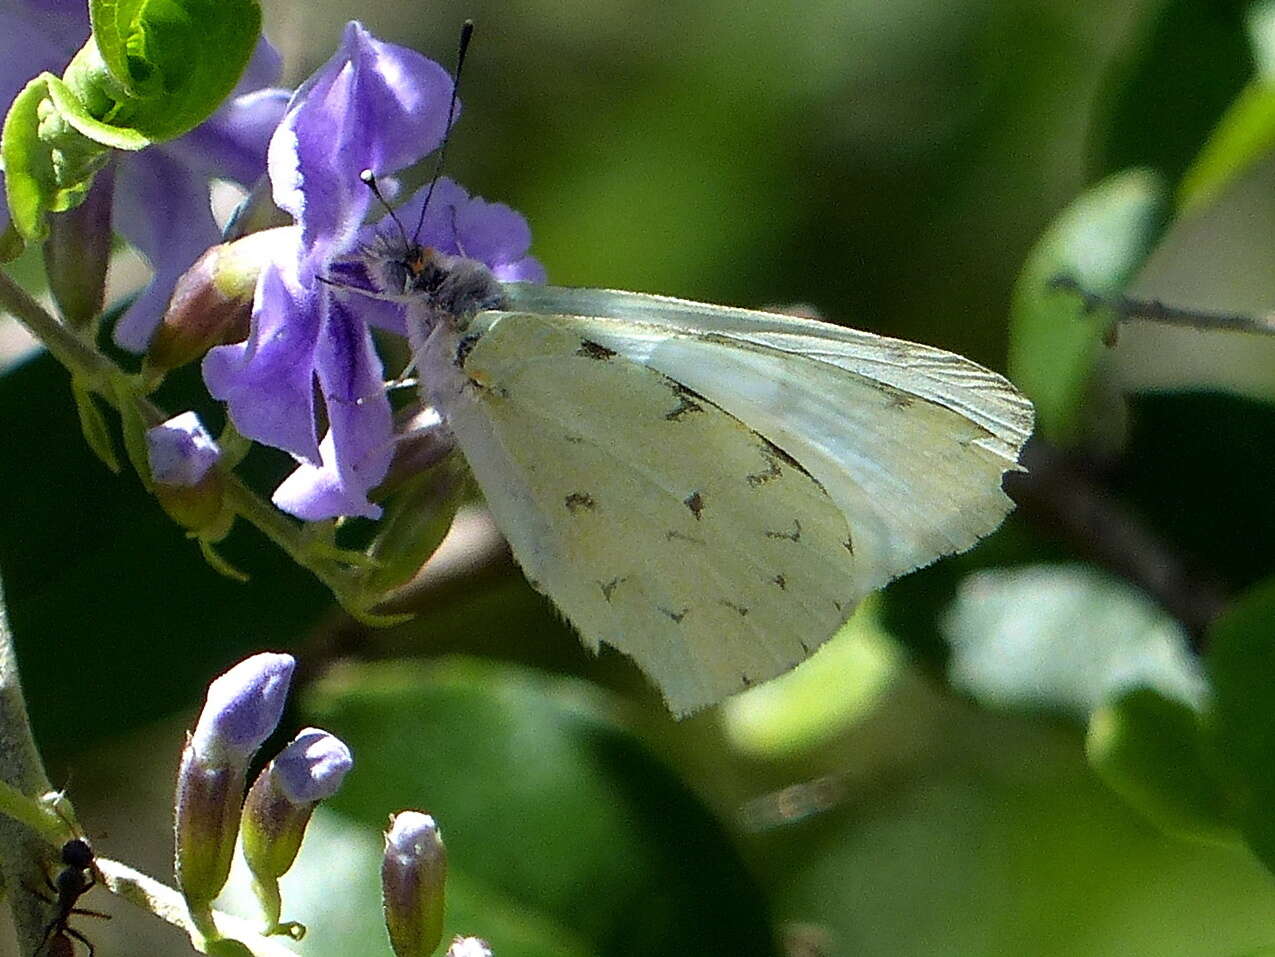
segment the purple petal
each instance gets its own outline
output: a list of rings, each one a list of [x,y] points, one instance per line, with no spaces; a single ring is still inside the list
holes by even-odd
[[[246,761],[274,730],[280,721],[296,660],[289,654],[261,653],[244,660],[210,683],[205,704],[191,738],[191,746],[199,756],[210,763]]]
[[[259,40],[231,96],[235,97],[261,88],[277,85],[282,74],[282,55],[263,35]]]
[[[204,123],[179,139],[152,148],[172,155],[191,168],[207,178],[219,177],[232,180],[249,187],[266,172],[266,158],[268,144],[284,113],[292,92],[282,88],[264,88],[238,95],[229,100]]]
[[[353,764],[352,755],[347,745],[332,734],[317,728],[306,728],[273,760],[273,772],[284,795],[294,804],[306,804],[325,799],[335,793]]]
[[[273,500],[279,507],[308,521],[347,515],[379,517],[381,510],[367,501],[367,492],[384,478],[393,455],[393,426],[391,405],[383,383],[383,367],[367,327],[347,298],[329,294],[326,319],[314,355],[315,368],[325,400],[330,428],[320,448],[321,464],[303,464],[276,490]]]
[[[452,81],[446,70],[415,51],[376,40],[356,22],[349,23],[337,53],[299,88],[269,146],[268,163],[276,203],[301,223],[309,262],[317,264],[333,252],[347,249],[373,200],[358,174],[365,168],[380,174],[394,172],[412,164],[438,146],[445,132]]]
[[[177,279],[210,246],[219,241],[219,232],[210,210],[207,180],[157,149],[148,149],[119,164],[113,213],[115,228],[148,260],[153,272],[152,280],[116,325],[114,339],[121,347],[136,352],[142,351],[160,322]]]
[[[148,459],[153,478],[159,484],[182,486],[194,486],[200,482],[220,457],[220,448],[205,428],[195,412],[189,411],[172,418],[160,425],[149,429],[146,434]]]
[[[203,377],[211,395],[227,403],[231,418],[243,435],[315,463],[321,460],[316,436],[313,388],[315,353],[327,297],[313,285],[304,285],[298,280],[295,254],[287,254],[263,268],[254,299],[251,337],[246,342],[212,348],[203,361]]]
[[[422,188],[398,209],[396,213],[409,231],[415,229],[415,223],[422,222],[416,236],[421,244],[452,255],[459,254],[460,250],[457,241],[457,231],[461,210],[469,201],[469,193],[449,177],[439,177],[431,193],[428,186]],[[377,229],[386,235],[394,228],[388,215],[377,224]],[[420,211],[428,197],[428,206],[424,220],[420,221]]]
[[[531,243],[531,231],[524,217],[503,203],[492,203],[477,197],[473,197],[459,209],[457,226],[460,244],[465,256],[481,261],[492,267],[519,260],[526,255]]]

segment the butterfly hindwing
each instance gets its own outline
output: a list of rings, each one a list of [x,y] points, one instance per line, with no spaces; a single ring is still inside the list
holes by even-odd
[[[464,339],[436,342],[422,370],[526,576],[556,603],[592,648],[603,642],[631,656],[660,687],[672,711],[683,715],[791,668],[835,632],[871,584],[855,582],[855,531],[823,486],[788,449],[684,383],[582,334],[577,317],[489,312],[478,314]]]

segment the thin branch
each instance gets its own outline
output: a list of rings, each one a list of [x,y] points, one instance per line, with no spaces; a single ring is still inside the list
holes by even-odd
[[[1231,331],[1262,335],[1275,335],[1275,314],[1257,316],[1237,313],[1227,313],[1191,310],[1167,305],[1157,299],[1143,300],[1121,295],[1106,296],[1084,289],[1075,278],[1067,275],[1060,275],[1049,281],[1050,288],[1071,292],[1080,297],[1087,313],[1102,309],[1110,310],[1119,322],[1140,321],[1191,328],[1201,331]]]
[[[146,425],[156,425],[168,419],[169,414],[144,395],[137,379],[127,373],[78,334],[53,316],[0,269],[0,308],[9,312],[31,331],[75,378],[118,410],[129,402]],[[352,614],[378,622],[378,618],[357,607],[351,599],[357,592],[354,573],[349,569],[367,558],[359,553],[346,554],[330,549],[321,553],[305,533],[304,527],[281,513],[235,476],[228,473],[225,492],[225,503],[240,517],[251,524],[282,549],[297,564],[309,570],[327,586]]]
[[[44,868],[56,860],[55,849],[46,839],[48,820],[41,820],[34,831],[29,825],[39,805],[32,795],[43,795],[52,791],[32,731],[18,672],[16,655],[0,591],[0,781],[4,782],[6,797],[22,798],[15,806],[21,814],[21,821],[7,816],[0,817],[0,870],[8,890],[20,947],[24,953],[34,953],[43,938],[43,928],[48,919],[47,907],[36,895],[18,892],[24,886],[41,886],[46,878]]]
[[[111,859],[97,858],[96,863],[104,878],[106,886],[115,894],[185,931],[200,950],[206,952],[201,936],[190,919],[185,900],[180,892],[149,876]],[[252,922],[221,912],[215,912],[216,921],[221,935],[243,942],[256,957],[297,957],[296,952],[278,940],[262,936]]]

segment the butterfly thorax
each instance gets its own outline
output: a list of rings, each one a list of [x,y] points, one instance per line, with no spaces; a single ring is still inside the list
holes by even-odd
[[[486,265],[476,260],[441,252],[431,247],[414,246],[404,262],[406,269],[406,292],[413,298],[420,296],[425,298],[434,313],[448,318],[456,325],[464,327],[471,316],[483,310],[504,308],[505,298],[501,285]]]

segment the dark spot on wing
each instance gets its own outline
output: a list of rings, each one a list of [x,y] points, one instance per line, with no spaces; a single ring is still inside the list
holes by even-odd
[[[704,502],[700,493],[697,490],[685,499],[684,503],[692,513],[697,521],[700,520],[701,514],[704,507]]]
[[[890,392],[888,406],[891,408],[904,409],[911,407],[914,403],[913,397],[901,392]]]
[[[612,595],[615,589],[624,579],[622,578],[614,578],[608,582],[598,582],[600,588],[604,598],[607,602],[611,601]]]
[[[669,530],[666,534],[666,539],[671,541],[674,540],[681,540],[700,545],[705,545],[706,541],[702,539],[686,534],[676,530]]]
[[[468,357],[479,340],[479,335],[470,334],[462,337],[457,345],[454,360],[454,364],[459,368],[463,368]]]
[[[680,623],[685,617],[689,610],[689,608],[684,608],[678,613],[662,607],[658,609],[676,623]]]
[[[576,355],[590,358],[601,361],[605,361],[612,358],[617,354],[616,351],[590,340],[582,339],[581,346],[576,350]]]
[[[808,656],[812,653],[810,648],[804,640],[798,641],[804,653]]]
[[[592,510],[597,506],[595,501],[588,493],[574,492],[566,496],[564,503],[567,509],[574,514],[582,510]]]
[[[764,436],[756,434],[762,444],[763,454],[771,456],[804,475],[808,478],[818,487],[821,492],[827,493],[822,483],[817,479],[796,459],[784,450]]]
[[[742,617],[746,616],[749,612],[748,608],[741,606],[725,600],[721,600],[720,603],[726,607],[734,611]]]
[[[838,612],[844,612],[844,606],[842,602],[833,599],[834,606]]]
[[[781,477],[783,473],[776,458],[767,451],[761,452],[767,464],[766,470],[745,476],[748,484],[753,487],[758,487],[773,479]]]
[[[759,435],[757,436],[763,445],[764,452],[788,465],[805,473],[806,470],[801,466],[799,462],[784,450],[764,436]]]
[[[782,574],[778,574],[771,580],[782,590],[786,590],[786,577]]]
[[[753,684],[752,680],[745,674],[741,674],[742,687],[748,688],[752,686]]]
[[[671,382],[672,389],[678,401],[678,406],[663,417],[670,421],[676,421],[689,414],[703,411],[703,397],[687,387],[679,383]]]
[[[852,555],[854,555],[854,550],[852,538],[847,530],[847,539],[842,544],[845,549]]]
[[[789,540],[795,543],[800,541],[801,531],[801,527],[798,520],[794,518],[793,525],[793,530],[789,532],[784,532],[766,531],[766,538],[783,539]]]

